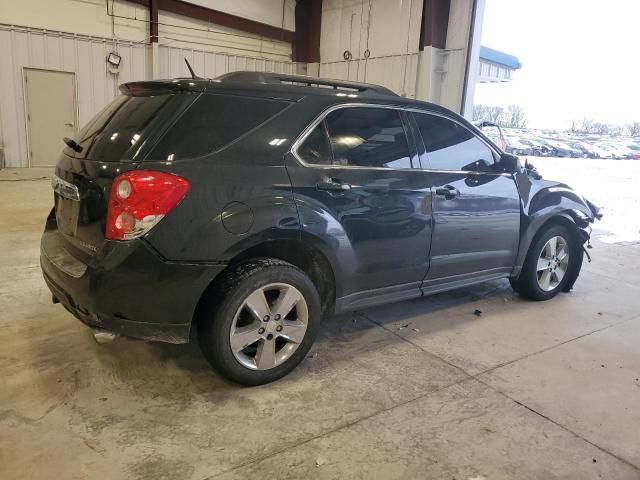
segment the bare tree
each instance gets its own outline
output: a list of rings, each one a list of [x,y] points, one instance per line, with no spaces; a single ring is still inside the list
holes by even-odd
[[[488,114],[488,118],[487,119],[496,123],[500,124],[504,113],[504,108],[499,106],[489,106],[487,114]]]
[[[571,123],[570,130],[572,133],[577,133],[581,132],[582,126],[582,125],[581,121],[576,119],[572,119]]]
[[[474,121],[481,120],[485,120],[486,109],[486,105],[478,104],[473,106],[473,119]]]
[[[584,118],[581,123],[581,129],[577,131],[580,133],[595,133],[591,130],[593,130],[593,124],[595,123],[592,119]]]
[[[623,135],[625,130],[623,126],[619,125],[612,124],[608,124],[606,125],[607,129],[607,133],[611,136],[615,137]]]
[[[633,137],[640,137],[640,122],[634,122],[632,123],[631,123],[626,126],[626,130],[628,134],[629,135]]]
[[[505,108],[498,106],[493,106],[487,105],[479,104],[474,106],[473,115],[473,120],[486,120],[491,121],[499,124]]]
[[[593,122],[592,126],[591,127],[591,131],[586,133],[592,133],[600,135],[610,134],[610,125],[607,124],[602,122]]]
[[[501,120],[501,125],[505,127],[516,128],[524,128],[527,122],[524,108],[519,105],[509,105],[504,112],[503,118]]]

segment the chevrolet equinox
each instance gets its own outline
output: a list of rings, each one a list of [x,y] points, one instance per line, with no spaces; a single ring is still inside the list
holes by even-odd
[[[121,94],[83,128],[59,156],[53,177],[54,201],[41,242],[41,271],[54,299],[97,334],[176,343],[188,343],[193,326],[205,357],[221,374],[241,384],[254,385],[270,382],[288,374],[308,353],[323,316],[428,295],[489,280],[507,278],[518,293],[533,300],[546,300],[571,289],[578,276],[594,218],[601,218],[598,208],[566,185],[542,179],[535,169],[503,151],[467,120],[441,106],[399,97],[384,87],[290,75],[235,71],[212,80],[196,78],[126,83],[120,87]]]

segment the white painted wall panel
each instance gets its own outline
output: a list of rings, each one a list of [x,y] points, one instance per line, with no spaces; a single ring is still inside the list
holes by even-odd
[[[270,58],[281,61],[290,61],[292,50],[290,43],[263,38],[258,36],[198,20],[191,19],[166,12],[159,11],[159,41],[160,45],[210,51],[224,52],[234,54]]]
[[[383,85],[403,96],[415,98],[419,40],[422,5],[421,0],[373,0],[369,1],[345,0],[325,0],[323,4],[322,31],[320,50],[320,77],[359,81]],[[352,57],[351,61],[344,61],[343,53],[348,49]]]
[[[151,78],[147,61],[150,47],[142,43],[130,42],[114,42],[110,39],[0,25],[0,54],[4,62],[0,72],[0,143],[3,147],[5,167],[24,167],[28,165],[23,76],[23,67],[68,71],[76,73],[78,117],[78,124],[80,128],[117,95],[119,85],[126,82]],[[158,49],[158,70],[160,78],[172,78],[189,76],[183,58],[188,59],[198,74],[204,77],[211,78],[233,71],[244,70],[290,73],[296,73],[298,65],[292,62],[283,61],[161,45]],[[108,72],[106,66],[106,55],[115,49],[122,58],[119,76],[115,76]]]
[[[58,31],[67,31],[81,34],[108,37],[112,35],[113,30],[111,17],[107,15],[106,0],[0,0],[0,23],[19,25]],[[132,19],[115,18],[115,35],[125,40],[143,41],[147,35],[148,27],[145,23],[148,19],[148,8],[137,4],[116,0],[114,9],[116,14],[122,17],[128,17]],[[111,10],[112,0],[108,1]]]
[[[76,33],[144,43],[149,40],[149,15],[147,7],[121,0],[66,0],[0,0],[0,23]],[[173,14],[159,10],[159,43],[168,45],[260,57],[266,57],[281,61],[291,60],[291,47],[289,43],[261,37],[207,22]],[[202,0],[194,3],[252,20],[293,31],[295,27],[294,15],[295,0]]]
[[[198,75],[207,78],[213,78],[228,72],[243,70],[285,73],[296,73],[296,62],[284,62],[231,54],[160,45],[159,50],[159,74],[161,78],[168,78],[185,77],[189,75],[184,59],[188,60]]]
[[[189,0],[190,3],[225,12],[234,15],[278,27],[283,27],[291,31],[295,30],[295,0]]]
[[[148,7],[122,0],[115,0],[113,9],[118,17],[113,19],[107,14],[107,0],[0,0],[0,23],[21,25],[58,31],[67,31],[104,37],[110,37],[114,32],[116,37],[123,40],[144,41],[148,36]],[[189,0],[189,2],[259,22],[286,29],[291,31],[295,30],[295,0]],[[214,30],[216,26],[181,17],[178,21],[192,27],[211,26]],[[161,10],[160,15],[160,22],[175,23],[175,19]],[[110,12],[112,7],[112,0],[108,0]],[[160,36],[164,27],[160,25]],[[193,36],[198,32],[191,32]]]
[[[373,0],[371,4],[370,20],[368,45],[373,57],[404,54],[417,53],[419,48],[420,25],[422,14],[422,0]]]
[[[320,69],[319,76],[323,78],[330,78],[355,81],[383,85],[398,94],[410,98],[415,98],[418,57],[418,53],[406,55],[398,55],[345,62],[320,63]]]
[[[0,118],[2,137],[0,141],[4,146],[5,166],[10,167],[28,166],[24,95],[23,67],[67,71],[76,73],[78,118],[79,127],[83,125],[117,94],[117,84],[133,80],[141,80],[147,78],[145,53],[145,45],[130,43],[118,43],[114,46],[111,40],[101,38],[44,31],[36,29],[23,29],[0,25],[0,53],[3,63],[0,73]],[[106,71],[106,54],[112,50],[117,50],[123,57],[119,76],[116,77]]]

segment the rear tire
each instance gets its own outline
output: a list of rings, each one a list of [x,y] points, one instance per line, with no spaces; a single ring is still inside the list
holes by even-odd
[[[223,376],[237,383],[253,386],[272,382],[286,375],[304,359],[314,340],[321,317],[321,302],[318,292],[309,277],[296,266],[280,260],[267,258],[248,261],[233,268],[216,284],[213,296],[206,301],[200,310],[198,319],[199,341],[202,352],[212,366]]]
[[[582,258],[582,251],[575,236],[567,227],[560,225],[554,225],[547,228],[540,234],[536,238],[530,247],[524,262],[521,273],[517,279],[510,278],[511,287],[523,297],[533,300],[540,301],[548,300],[554,297],[570,283],[573,284],[581,266]]]

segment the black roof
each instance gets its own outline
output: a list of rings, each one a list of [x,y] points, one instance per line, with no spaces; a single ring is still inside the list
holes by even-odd
[[[305,97],[315,97],[325,105],[355,102],[363,100],[374,100],[378,103],[382,103],[429,110],[452,116],[463,122],[469,123],[456,113],[440,105],[399,96],[387,88],[379,85],[298,75],[248,71],[237,71],[222,75],[214,79],[194,78],[185,78],[132,82],[121,85],[120,89],[123,93],[134,95],[157,94],[161,91],[167,92],[188,91],[196,92],[225,90],[229,93],[256,96],[265,96],[293,101],[298,101]]]
[[[199,91],[229,89],[258,92],[276,92],[292,99],[310,95],[325,95],[352,98],[356,93],[358,97],[387,97],[396,101],[403,99],[386,87],[372,84],[289,74],[246,71],[237,71],[222,75],[214,79],[197,78],[182,78],[167,80],[158,80],[131,82],[121,85],[120,90],[124,93],[134,95],[162,91],[172,92],[181,91]]]
[[[377,85],[365,83],[340,80],[319,78],[317,77],[289,74],[259,72],[247,71],[236,71],[217,77],[216,80],[223,83],[252,83],[276,85],[291,85],[299,87],[324,88],[331,90],[343,90],[364,93],[375,93],[383,95],[398,96],[394,92],[385,87]]]
[[[220,76],[214,79],[194,78],[181,78],[169,80],[157,80],[125,83],[119,87],[123,93],[131,95],[155,95],[161,92],[172,93],[182,91],[222,93],[233,95],[244,95],[298,102],[305,99],[318,108],[325,108],[331,105],[372,101],[376,103],[413,108],[442,114],[455,119],[475,131],[491,144],[496,145],[476,127],[459,114],[439,105],[400,96],[385,87],[377,85],[339,80],[324,79],[310,76],[246,71],[237,71]]]

